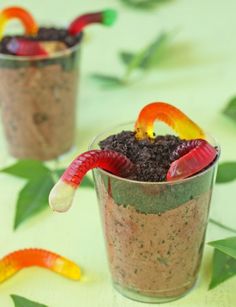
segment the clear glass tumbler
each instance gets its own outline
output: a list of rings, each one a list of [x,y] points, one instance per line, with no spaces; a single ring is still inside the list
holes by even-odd
[[[99,168],[93,171],[102,219],[109,265],[114,287],[122,294],[128,298],[147,303],[158,303],[172,301],[186,294],[196,283],[202,258],[210,204],[213,189],[218,158],[207,169],[192,177],[174,182],[140,182],[117,177]],[[98,136],[91,145],[91,149],[98,148],[98,143],[108,136],[126,130],[133,130],[134,124],[117,127]]]
[[[69,150],[74,144],[76,124],[76,106],[78,83],[78,67],[81,42],[75,46],[55,53],[46,57],[22,57],[0,54],[0,100],[2,120],[8,147],[10,154],[17,158],[29,158],[43,160],[49,160],[55,158]]]

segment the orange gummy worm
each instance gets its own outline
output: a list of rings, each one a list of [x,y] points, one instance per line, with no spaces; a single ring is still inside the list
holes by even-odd
[[[3,9],[3,10],[0,11],[0,39],[3,35],[5,27],[9,20],[16,18],[21,20],[25,29],[25,34],[31,35],[35,35],[38,31],[38,26],[32,15],[26,10],[20,7],[14,6]]]
[[[75,280],[79,280],[81,275],[80,268],[73,262],[55,253],[46,250],[40,249],[35,249],[31,248],[29,249],[25,249],[16,251],[9,254],[0,260],[0,284],[6,280],[17,273],[19,271],[24,268],[36,266],[48,269],[57,273],[65,277]]]
[[[205,134],[202,129],[181,111],[177,108],[167,103],[161,102],[155,102],[147,105],[142,109],[135,124],[136,138],[140,140],[146,138],[154,138],[154,124],[155,120],[159,120],[164,122],[172,128],[179,136],[181,138],[189,140],[190,139],[200,138],[203,139],[205,138]]]

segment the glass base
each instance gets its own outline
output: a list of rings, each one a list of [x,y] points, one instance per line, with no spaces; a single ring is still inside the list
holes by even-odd
[[[123,287],[116,283],[113,283],[113,287],[123,296],[132,300],[144,303],[151,303],[155,304],[158,303],[158,304],[170,302],[177,300],[183,297],[193,290],[196,285],[197,281],[197,279],[190,288],[180,295],[176,296],[151,296],[144,295],[134,290],[128,289]]]

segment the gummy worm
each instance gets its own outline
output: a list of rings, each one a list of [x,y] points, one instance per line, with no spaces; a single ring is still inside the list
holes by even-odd
[[[135,124],[136,138],[139,140],[146,138],[154,139],[154,124],[155,120],[159,120],[164,122],[172,128],[173,128],[180,138],[186,139],[205,138],[205,135],[202,129],[182,112],[175,107],[167,103],[161,102],[155,102],[145,106],[141,111]]]
[[[168,182],[170,181],[187,178],[199,172],[205,168],[213,162],[217,155],[217,150],[205,140],[201,139],[197,139],[193,140],[187,141],[186,142],[178,146],[172,155],[172,160],[177,159],[173,162],[172,162],[166,176]]]
[[[25,29],[25,34],[30,35],[35,35],[38,31],[38,26],[32,15],[26,10],[20,7],[14,6],[3,9],[0,13],[0,39],[3,35],[3,34],[5,27],[9,20],[16,18],[21,20],[22,23]]]
[[[79,280],[81,275],[80,268],[73,262],[55,253],[46,250],[40,249],[32,249],[28,249],[18,250],[9,254],[0,260],[0,283],[3,282],[21,270],[28,267],[36,266],[48,269],[70,279]]]
[[[134,170],[134,164],[124,155],[114,151],[110,150],[92,150],[84,153],[78,156],[69,166],[56,184],[51,191],[49,197],[49,203],[52,209],[56,211],[61,212],[67,211],[70,207],[72,203],[75,193],[76,188],[79,186],[85,174],[90,170],[97,167],[104,169],[118,176],[125,177],[131,174]]]
[[[46,51],[38,41],[32,41],[24,39],[14,38],[10,40],[7,45],[7,49],[12,53],[19,56],[47,56],[48,54]]]
[[[99,23],[107,26],[111,26],[115,21],[117,17],[117,12],[111,9],[108,9],[103,11],[93,13],[85,14],[76,18],[77,19],[73,20],[69,26],[68,30],[71,35],[76,35],[81,32],[84,28],[85,27],[90,24]]]

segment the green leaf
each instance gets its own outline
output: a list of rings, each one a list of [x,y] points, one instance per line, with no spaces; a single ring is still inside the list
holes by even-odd
[[[236,235],[235,237],[231,237],[226,239],[214,241],[207,243],[210,245],[231,257],[235,258],[236,260]]]
[[[236,123],[236,97],[235,97],[231,99],[224,110],[223,111],[224,114],[230,118]]]
[[[230,278],[236,275],[236,259],[231,257],[228,255],[216,249],[214,250],[213,261],[212,274],[211,281],[209,286],[209,290],[214,288],[218,285]]]
[[[127,65],[126,77],[131,74],[132,71],[136,69],[149,69],[158,63],[161,59],[164,54],[165,54],[166,48],[168,45],[170,35],[166,33],[162,33],[162,34],[158,36],[155,40],[146,47],[136,54],[128,52],[122,52],[120,53],[120,57],[124,64]]]
[[[138,9],[143,9],[148,10],[156,8],[156,6],[160,4],[171,0],[121,0],[124,4],[130,7]]]
[[[129,65],[135,55],[136,54],[129,52],[123,51],[121,52],[120,53],[120,57],[122,61],[125,65]]]
[[[80,185],[80,187],[82,187],[86,188],[86,187],[90,188],[94,188],[94,186],[93,182],[88,176],[84,176],[84,177]],[[55,171],[56,175],[59,177],[61,177],[64,172],[67,169],[59,169]]]
[[[225,239],[209,242],[208,244],[214,247],[215,248],[213,258],[213,269],[211,281],[209,288],[210,289],[211,289],[233,276],[236,275],[236,236],[228,238]]]
[[[124,85],[124,81],[121,78],[114,76],[107,75],[95,73],[90,76],[95,80],[101,83],[105,86],[114,87]]]
[[[147,47],[146,51],[145,56],[142,62],[142,68],[146,69],[151,67],[157,64],[161,60],[162,56],[166,53],[166,49],[169,43],[170,37],[172,35],[165,33],[163,33],[160,35]]]
[[[8,167],[1,170],[1,172],[2,172],[19,177],[27,179],[33,179],[38,177],[44,174],[46,174],[50,173],[50,171],[42,162],[35,160],[19,160],[18,162]]]
[[[216,181],[218,183],[224,183],[232,181],[236,179],[236,162],[224,162],[219,165],[217,174]]]
[[[46,305],[42,304],[32,301],[21,296],[15,295],[11,294],[13,295],[10,295],[14,303],[15,307],[49,307]]]
[[[15,220],[14,225],[14,229],[17,229],[20,224],[26,220],[31,217],[48,207],[48,195],[54,184],[53,180],[50,174],[46,174],[37,177],[28,181],[28,182],[20,192],[18,198],[16,208]]]
[[[80,187],[83,187],[94,188],[94,184],[92,180],[87,176],[84,176],[84,177],[81,183]]]

